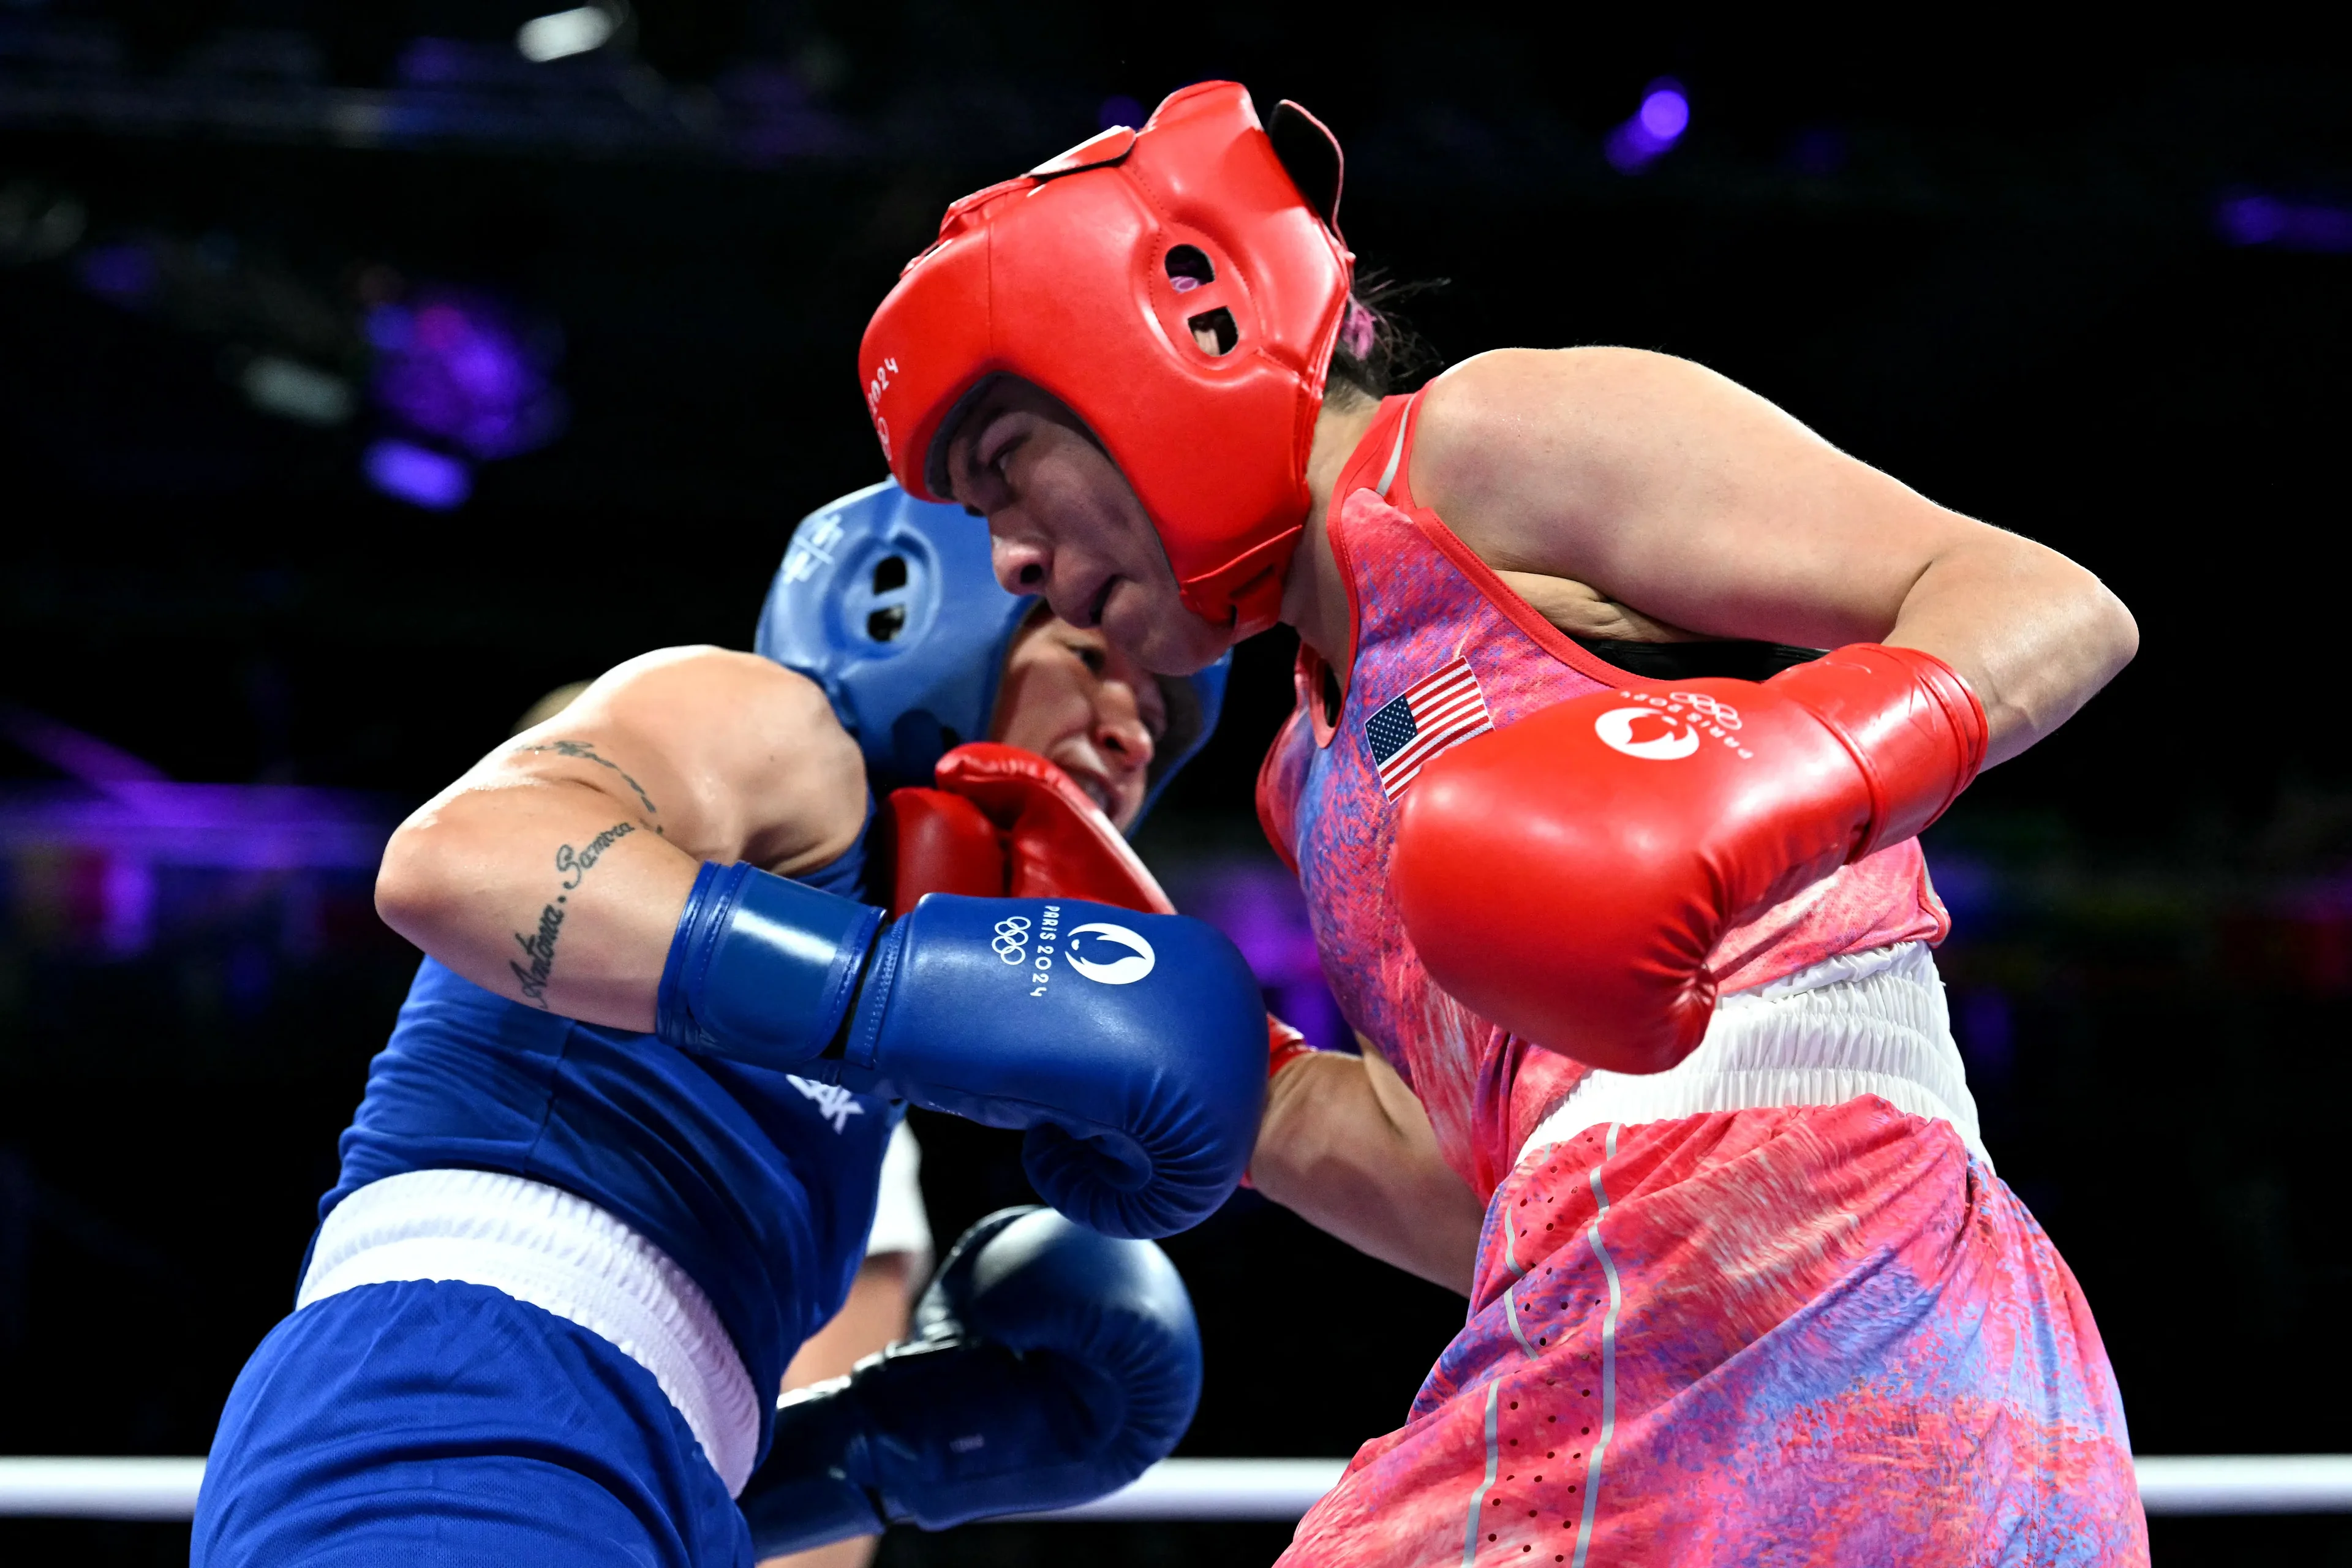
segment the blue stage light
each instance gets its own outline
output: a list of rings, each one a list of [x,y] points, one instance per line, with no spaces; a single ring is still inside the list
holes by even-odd
[[[2269,195],[2241,194],[2223,198],[2215,208],[2215,225],[2222,238],[2232,245],[2338,254],[2352,253],[2352,209],[2330,204],[2290,201]]]
[[[422,508],[437,510],[452,510],[463,504],[471,495],[471,476],[467,465],[458,459],[405,441],[384,439],[371,445],[363,458],[363,470],[370,483],[382,493]]]

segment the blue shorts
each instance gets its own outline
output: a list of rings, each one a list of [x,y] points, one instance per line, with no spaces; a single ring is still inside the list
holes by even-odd
[[[281,1321],[248,1361],[225,1408],[195,1514],[191,1568],[286,1568],[320,1563],[362,1568],[586,1568],[607,1563],[646,1568],[750,1568],[752,1552],[745,1521],[685,1422],[650,1373],[596,1333],[489,1288],[446,1280],[366,1285],[318,1301]]]

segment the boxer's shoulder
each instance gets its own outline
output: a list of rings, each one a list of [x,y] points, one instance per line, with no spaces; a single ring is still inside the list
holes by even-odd
[[[1709,597],[1691,587],[1738,572],[1719,538],[1733,500],[1771,491],[1776,477],[1817,464],[1831,449],[1800,424],[1757,395],[1696,363],[1647,350],[1600,347],[1497,351],[1466,360],[1433,382],[1421,396],[1405,476],[1415,503],[1437,514],[1464,545],[1571,637],[1678,641],[1692,635],[1677,626]]]
[[[1449,369],[1427,386],[1415,416],[1408,479],[1413,493],[1497,567],[1542,570],[1547,564],[1517,534],[1528,520],[1609,514],[1653,465],[1691,463],[1693,437],[1704,434],[1710,447],[1725,439],[1729,427],[1762,410],[1785,421],[1786,416],[1719,374],[1685,359],[1635,348],[1590,346],[1554,350],[1508,349],[1476,355]]]
[[[658,650],[627,661],[597,681],[563,717],[562,728],[612,742],[614,753],[644,747],[656,754],[660,772],[688,794],[691,815],[664,810],[669,820],[692,824],[682,847],[708,849],[713,846],[789,876],[832,862],[855,841],[866,818],[867,795],[864,760],[821,687],[806,676],[754,654],[705,646]]]
[[[623,662],[593,684],[567,713],[586,716],[600,708],[656,729],[739,734],[751,744],[845,733],[820,686],[805,675],[755,654],[703,645],[657,649]]]

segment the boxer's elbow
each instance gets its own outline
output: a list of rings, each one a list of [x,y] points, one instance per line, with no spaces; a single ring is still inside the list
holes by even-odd
[[[452,826],[429,805],[403,823],[388,842],[374,886],[376,911],[386,925],[419,948],[433,952],[465,899],[457,867],[460,854]]]
[[[2020,637],[1979,694],[1985,703],[1990,732],[1986,766],[2011,758],[2056,731],[2120,673],[2139,651],[2140,634],[2137,620],[2122,599],[2089,571],[2066,561],[2066,579],[2047,595],[2029,635]]]
[[[2094,691],[2114,678],[2137,656],[2141,641],[2136,618],[2121,599],[2105,584],[2094,578],[2085,616],[2091,623],[2091,632],[2103,656]]]

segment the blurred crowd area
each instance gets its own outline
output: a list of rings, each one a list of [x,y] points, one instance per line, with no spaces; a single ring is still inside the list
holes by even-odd
[[[2352,1450],[2352,1384],[2336,1344],[2352,1305],[2341,1124],[2352,1002],[2352,745],[2332,700],[2352,310],[2352,71],[2331,38],[2221,18],[2179,36],[1954,27],[1929,47],[1762,15],[1732,22],[1361,5],[1348,16],[1207,0],[1182,16],[1024,0],[745,0],[588,5],[0,0],[0,1451],[200,1453],[236,1368],[287,1304],[336,1142],[416,961],[372,915],[372,868],[392,824],[500,738],[538,696],[652,646],[743,645],[796,517],[881,472],[853,377],[863,320],[949,202],[1212,75],[1306,101],[1347,144],[1347,234],[1439,365],[1499,343],[1627,342],[1700,359],[1940,500],[2053,543],[2101,573],[2140,616],[2141,659],[2056,739],[1986,776],[1927,842],[1957,931],[1940,956],[1989,1147],[2079,1273],[2117,1365],[2137,1447],[2152,1454]],[[1212,1370],[1189,1455],[1339,1455],[1397,1423],[1460,1303],[1345,1250],[1249,1193],[1171,1247],[1200,1302]],[[1139,840],[1181,904],[1232,932],[1280,1009],[1322,1045],[1346,1046],[1293,885],[1259,838],[1249,804],[1256,761],[1292,700],[1280,633],[1241,650],[1225,724]],[[1270,1561],[1283,1528],[1006,1525],[889,1542],[885,1563]],[[1027,1193],[1006,1139],[922,1116],[931,1223],[942,1236]],[[2352,1563],[2352,1530],[2328,1520],[2157,1521],[2160,1561]],[[184,1529],[0,1521],[0,1561],[171,1562]]]

